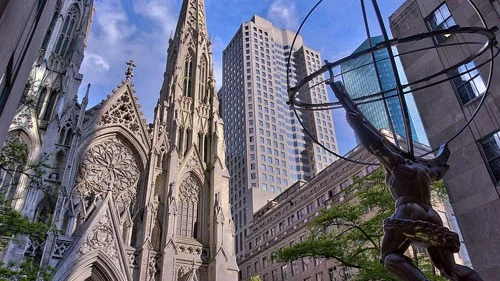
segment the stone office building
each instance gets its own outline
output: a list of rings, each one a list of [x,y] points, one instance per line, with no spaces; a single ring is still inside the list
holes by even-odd
[[[450,168],[444,178],[452,205],[456,215],[469,251],[472,264],[485,281],[499,280],[500,272],[500,226],[498,219],[500,212],[500,161],[498,157],[500,149],[500,78],[500,71],[497,65],[492,74],[492,85],[484,104],[470,126],[450,145],[451,155],[449,162]],[[420,113],[431,147],[437,147],[461,129],[478,106],[485,92],[489,73],[487,65],[475,70],[484,60],[483,56],[458,67],[440,78],[458,76],[451,80],[421,91],[414,91],[414,98]],[[389,18],[393,35],[398,38],[457,25],[464,26],[481,26],[481,21],[467,0],[408,0]],[[411,55],[405,55],[400,58],[407,76],[410,82],[453,66],[476,50],[479,46],[470,44],[450,47],[441,47],[466,40],[466,35],[452,35],[450,36],[437,36],[408,44],[397,45],[399,53],[424,47],[435,46],[441,48],[433,48]],[[490,27],[500,25],[500,17],[499,2],[495,0],[473,1],[484,16],[486,23]],[[422,84],[430,83],[436,80],[430,80]]]
[[[225,136],[227,147],[227,164],[231,175],[230,184],[230,201],[237,234],[236,252],[238,257],[243,254],[245,232],[252,219],[253,213],[282,192],[294,182],[300,180],[307,181],[334,161],[335,157],[327,152],[309,138],[286,103],[288,99],[287,86],[287,61],[291,51],[290,72],[291,85],[295,84],[297,77],[304,77],[319,68],[322,62],[320,53],[307,46],[299,34],[293,49],[291,45],[296,32],[278,28],[269,21],[256,15],[251,20],[242,24],[223,53],[223,86],[220,91],[222,103],[222,112],[226,127]],[[333,151],[338,151],[335,130],[331,112],[297,112],[307,128],[320,142]],[[305,102],[316,103],[328,102],[329,98],[325,84],[301,92],[300,99]],[[311,86],[323,80],[319,77],[310,82]]]

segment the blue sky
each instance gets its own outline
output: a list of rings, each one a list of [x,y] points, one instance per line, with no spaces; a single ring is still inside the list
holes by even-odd
[[[166,54],[169,36],[174,31],[182,0],[96,0],[95,4],[96,10],[87,44],[86,55],[80,71],[85,77],[79,94],[87,83],[92,83],[89,106],[96,104],[106,97],[125,77],[126,61],[133,59],[137,65],[133,79],[142,109],[148,121],[152,120],[154,107],[158,99],[166,63]],[[215,68],[218,89],[221,85],[222,51],[242,23],[248,21],[255,14],[268,18],[277,26],[295,31],[304,17],[316,1],[306,0],[205,0],[208,30],[213,42],[213,60]],[[366,37],[363,25],[359,0],[324,0],[312,17],[306,24],[301,34],[306,44],[322,53],[323,58],[332,61],[350,54]],[[355,145],[354,136],[341,111],[335,111],[334,118],[340,152],[345,153]],[[387,25],[387,19],[405,0],[378,0],[379,4]],[[369,16],[372,28],[372,35],[380,34],[372,11]],[[372,10],[369,4],[367,10]]]

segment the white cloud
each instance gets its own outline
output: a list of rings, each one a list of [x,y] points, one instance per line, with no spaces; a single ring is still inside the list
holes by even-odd
[[[91,98],[91,106],[106,97],[125,77],[124,73],[126,68],[125,62],[132,59],[136,62],[133,79],[142,108],[147,118],[152,121],[154,107],[159,96],[159,92],[161,88],[165,69],[166,53],[170,33],[175,27],[177,17],[173,13],[168,0],[130,0],[125,8],[122,0],[95,1],[96,9],[81,71],[84,76],[83,84],[92,83]]]
[[[109,70],[110,66],[108,62],[102,57],[100,55],[87,52],[81,67],[91,69],[96,69],[102,72],[105,72]]]
[[[172,14],[172,7],[169,6],[165,0],[134,0],[133,4],[135,12],[141,15],[154,21],[157,27],[159,27],[164,33],[168,33],[175,28],[176,21],[176,17]]]
[[[273,22],[273,24],[279,27],[291,30],[295,30],[298,28],[299,24],[297,11],[295,3],[289,0],[275,0],[271,5],[268,11],[267,18]]]
[[[120,2],[115,0],[106,0],[108,1],[96,2],[97,13],[95,14],[94,25],[97,25],[101,32],[101,38],[107,42],[114,45],[114,44],[121,43],[125,39],[136,32],[136,28],[135,25],[131,24],[129,20],[127,15],[123,9]]]
[[[223,50],[226,46],[223,42],[222,38],[218,36],[216,36],[212,39],[213,59],[214,68],[216,83],[216,87],[218,91],[222,85],[222,59],[221,55]]]

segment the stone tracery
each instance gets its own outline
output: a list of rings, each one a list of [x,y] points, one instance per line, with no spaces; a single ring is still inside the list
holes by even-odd
[[[134,133],[139,133],[140,127],[140,121],[135,113],[133,102],[131,97],[127,94],[123,94],[119,99],[117,103],[113,104],[101,118],[99,122],[99,126],[103,126],[113,124],[119,124],[124,126],[129,129]]]
[[[200,191],[200,185],[198,181],[191,175],[184,180],[180,186],[179,191],[179,205],[177,221],[177,235],[184,237],[193,238],[197,238],[196,232],[196,228],[198,223],[198,210]]]
[[[75,189],[73,193],[78,199],[82,205],[85,218],[89,215],[95,205],[105,197],[105,193],[111,191],[120,215],[134,205],[137,192],[137,183],[139,179],[140,172],[134,156],[131,150],[115,137],[94,145],[86,152],[78,173],[78,178]]]

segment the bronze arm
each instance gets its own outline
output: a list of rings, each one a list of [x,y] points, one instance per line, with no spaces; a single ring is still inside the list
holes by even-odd
[[[332,90],[340,103],[346,111],[346,117],[348,122],[355,132],[360,141],[367,149],[371,153],[376,156],[383,165],[389,169],[393,169],[404,161],[404,159],[401,155],[400,149],[384,138],[376,128],[368,122],[349,96],[342,83],[340,82],[328,82]]]

